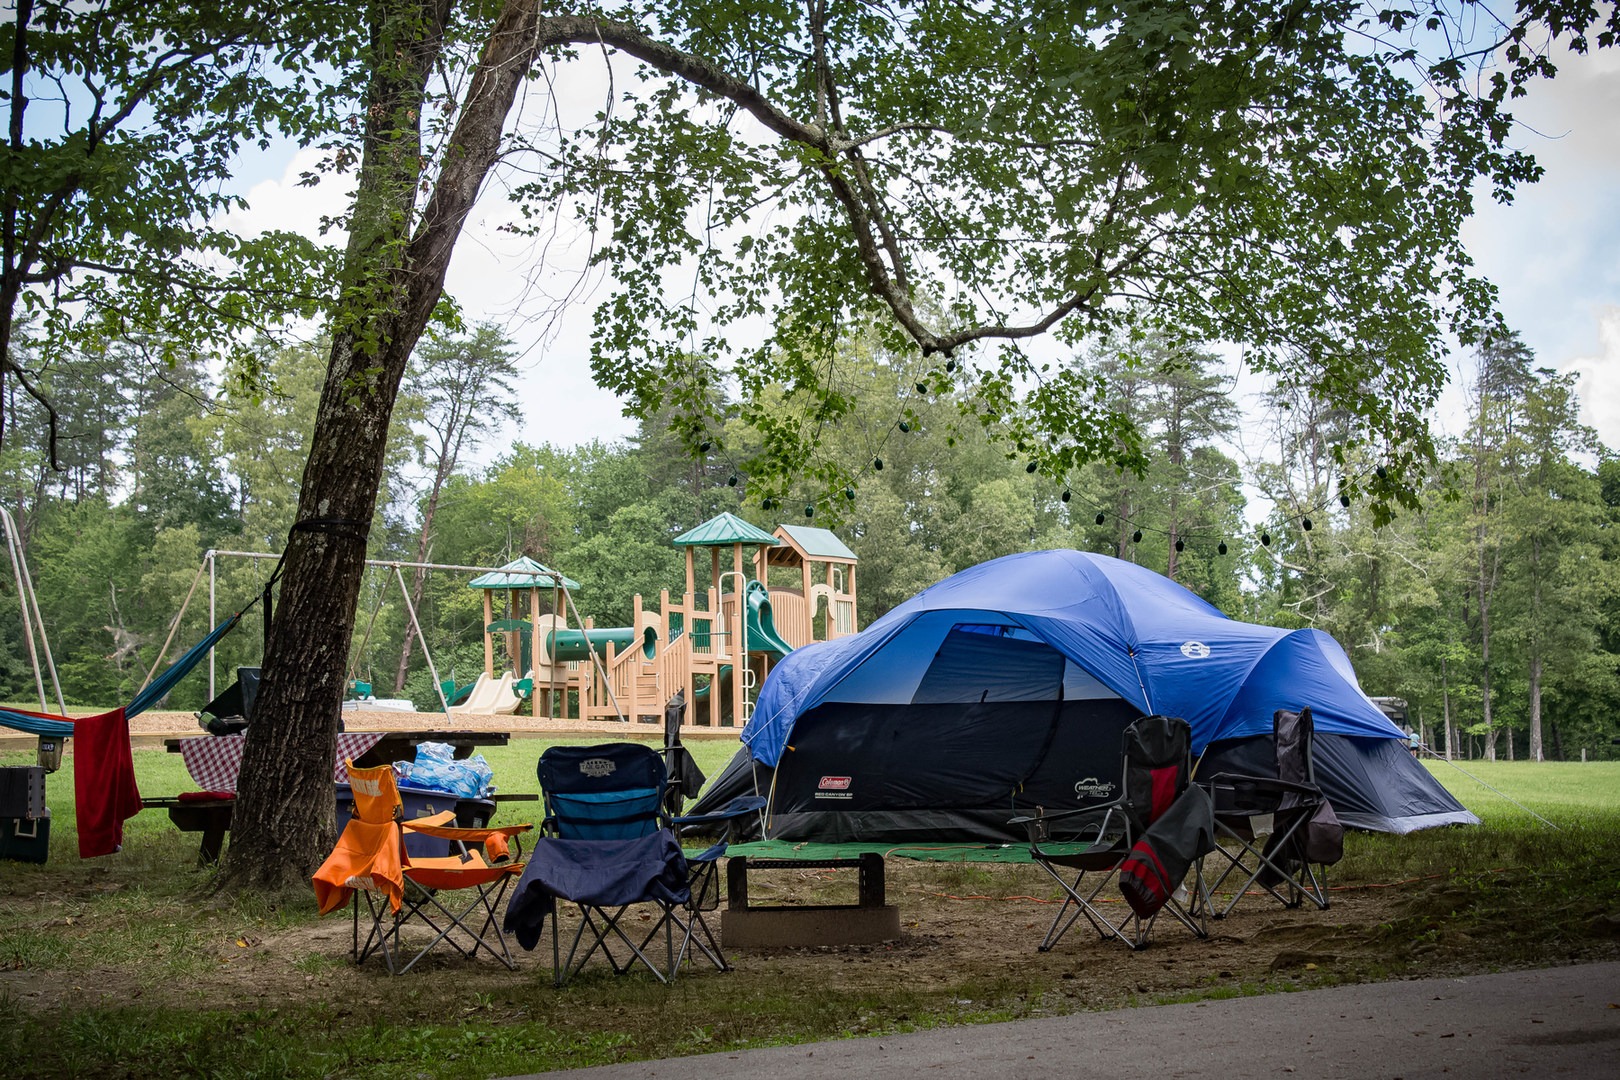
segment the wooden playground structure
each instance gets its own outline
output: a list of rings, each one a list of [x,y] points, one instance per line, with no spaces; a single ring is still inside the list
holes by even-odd
[[[856,556],[828,529],[782,525],[771,534],[724,512],[672,541],[685,550],[685,588],[677,595],[662,589],[654,606],[635,596],[631,626],[598,629],[592,619],[580,619],[569,594],[578,586],[559,573],[525,558],[472,580],[468,587],[484,590],[485,669],[463,703],[450,706],[450,712],[513,713],[522,710],[547,719],[662,721],[666,706],[681,693],[689,724],[712,727],[743,726],[750,714],[753,695],[774,662],[793,648],[854,633],[857,629]],[[497,640],[506,663],[497,666]]]

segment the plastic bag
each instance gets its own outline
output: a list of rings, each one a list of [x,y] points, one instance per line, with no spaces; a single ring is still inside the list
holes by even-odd
[[[494,790],[492,769],[481,754],[459,760],[453,758],[453,747],[445,743],[424,742],[418,745],[415,762],[395,764],[398,781],[411,787],[445,792],[463,798],[484,798]]]

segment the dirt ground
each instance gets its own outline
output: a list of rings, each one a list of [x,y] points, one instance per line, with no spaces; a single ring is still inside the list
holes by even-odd
[[[1155,927],[1151,946],[1137,954],[1102,940],[1082,923],[1046,954],[1035,949],[1055,911],[1054,887],[1030,867],[922,863],[898,858],[887,862],[888,899],[899,907],[903,935],[898,941],[858,946],[730,950],[739,992],[757,980],[826,981],[831,967],[843,992],[899,990],[925,994],[959,988],[1049,984],[1084,1008],[1166,997],[1223,986],[1237,988],[1306,975],[1310,981],[1356,981],[1407,960],[1411,943],[1402,941],[1393,955],[1386,925],[1402,916],[1403,894],[1393,890],[1341,892],[1327,911],[1287,911],[1269,901],[1210,924],[1210,937],[1202,942],[1167,918]],[[344,963],[311,965],[309,958],[345,959],[352,927],[346,916],[280,929],[242,931],[228,916],[204,913],[211,928],[200,942],[215,958],[215,966],[185,983],[154,981],[144,966],[122,964],[63,976],[59,971],[19,969],[0,973],[0,988],[32,1010],[56,1011],[90,1003],[110,1005],[140,999],[146,1004],[194,1005],[201,999],[223,1008],[271,1008],[303,999],[315,984],[345,997],[377,984],[380,965],[358,970]],[[750,897],[756,903],[853,902],[854,871],[794,870],[753,876]],[[458,984],[486,994],[512,982],[532,982],[549,974],[549,946],[530,954],[517,951],[518,972],[507,972],[489,960],[431,959],[427,968],[455,974]],[[1468,947],[1452,958],[1438,945],[1429,947],[1428,974],[1462,963]],[[708,917],[723,924],[723,910]]]

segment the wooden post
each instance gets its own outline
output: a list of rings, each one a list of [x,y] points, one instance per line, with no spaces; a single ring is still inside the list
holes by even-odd
[[[734,600],[736,635],[734,641],[732,673],[732,706],[733,726],[742,727],[746,690],[744,684],[744,675],[748,666],[748,648],[745,605],[746,583],[744,564],[743,545],[736,542],[733,546],[733,569],[736,574]]]
[[[486,588],[483,592],[485,663],[485,677],[493,680],[493,632],[488,628],[493,621],[493,591]]]
[[[536,674],[539,660],[540,640],[539,619],[540,591],[538,586],[530,585],[530,611],[531,633],[530,668],[527,674],[531,682],[531,715],[537,719],[540,715],[540,690],[539,681]],[[550,710],[548,702],[548,715]]]

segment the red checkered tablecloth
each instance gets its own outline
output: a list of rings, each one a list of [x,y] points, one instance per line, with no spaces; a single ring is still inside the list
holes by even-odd
[[[245,735],[207,736],[181,740],[180,749],[187,771],[200,788],[210,791],[235,791],[240,767]],[[371,749],[384,735],[380,732],[339,733],[333,772],[334,783],[348,782],[344,760],[359,757]]]

